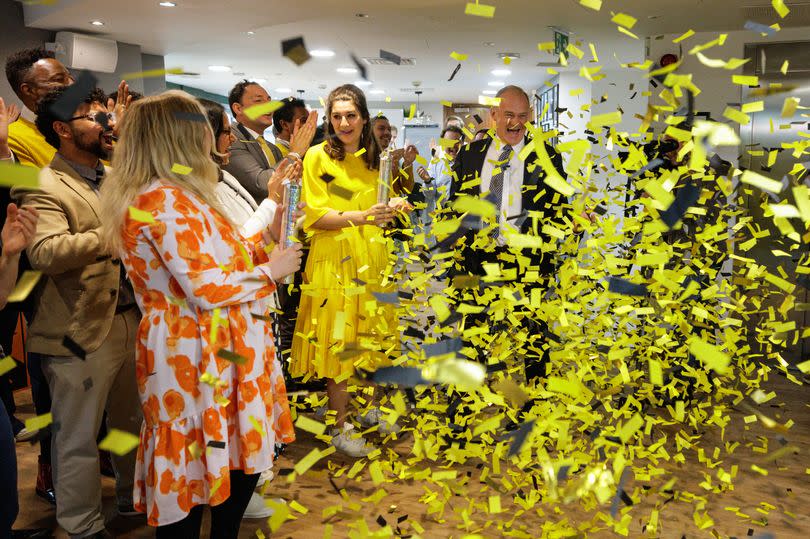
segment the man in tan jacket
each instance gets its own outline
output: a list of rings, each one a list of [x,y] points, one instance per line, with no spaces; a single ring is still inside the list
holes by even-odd
[[[108,159],[112,148],[112,130],[115,120],[107,111],[104,93],[97,89],[78,103],[70,117],[58,117],[54,111],[64,110],[64,88],[48,94],[40,104],[36,127],[58,151],[50,165],[41,171],[39,190],[14,189],[11,194],[25,207],[34,207],[41,216],[32,243],[27,251],[32,266],[44,274],[29,331],[28,349],[42,356],[43,368],[52,394],[53,434],[52,447],[58,523],[73,537],[109,537],[101,510],[101,484],[96,437],[106,407],[110,427],[138,435],[142,418],[135,377],[134,348],[139,312],[119,260],[105,252],[100,242],[99,202],[98,189],[106,171],[100,159]],[[135,451],[114,459],[119,514],[131,515]]]

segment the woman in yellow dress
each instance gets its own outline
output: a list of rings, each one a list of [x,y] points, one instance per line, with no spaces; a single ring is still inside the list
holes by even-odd
[[[392,221],[397,210],[407,209],[407,203],[400,199],[393,199],[387,204],[377,203],[380,151],[372,133],[369,114],[364,94],[355,85],[343,85],[330,92],[326,105],[327,125],[325,142],[308,150],[304,159],[302,195],[306,203],[304,229],[312,238],[292,347],[291,374],[296,377],[308,375],[327,379],[328,407],[337,414],[332,443],[342,453],[357,457],[366,455],[375,449],[356,433],[347,418],[349,399],[347,380],[357,368],[372,370],[398,347],[397,321],[392,305],[376,302],[372,293],[384,290],[389,281],[386,277],[391,247],[381,227]]]

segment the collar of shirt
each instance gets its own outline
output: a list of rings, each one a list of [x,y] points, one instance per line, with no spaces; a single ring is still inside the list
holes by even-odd
[[[98,191],[100,185],[100,181],[103,179],[105,171],[103,163],[99,160],[96,167],[89,167],[72,161],[68,159],[63,155],[59,154],[61,158],[73,168],[81,177],[87,181],[94,190]]]
[[[279,146],[283,146],[288,149],[290,149],[290,142],[286,140],[276,137],[275,141],[274,143]]]
[[[263,134],[260,134],[243,124],[240,124],[254,139],[255,140],[260,138],[261,136],[263,139]]]
[[[27,107],[23,105],[20,115],[20,117],[32,123],[35,123],[36,118],[36,114]]]

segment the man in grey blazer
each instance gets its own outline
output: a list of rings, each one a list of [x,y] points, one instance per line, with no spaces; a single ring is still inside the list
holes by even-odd
[[[280,182],[278,186],[271,185],[268,192],[268,183],[278,163],[284,158],[279,148],[265,139],[263,135],[264,131],[272,125],[272,114],[268,113],[252,119],[245,113],[251,107],[270,102],[270,97],[266,90],[256,82],[244,80],[236,84],[229,94],[229,106],[237,122],[231,128],[236,141],[231,145],[229,165],[224,166],[254,198],[258,205],[268,196],[277,202],[281,202],[282,189]],[[308,148],[315,134],[317,118],[317,113],[312,111],[305,122],[296,122],[290,141],[290,150],[286,158],[293,159],[301,159]]]

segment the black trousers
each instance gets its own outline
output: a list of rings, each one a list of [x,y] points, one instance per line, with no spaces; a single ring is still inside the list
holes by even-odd
[[[230,476],[231,490],[229,498],[219,505],[211,507],[211,520],[210,539],[237,539],[242,519],[252,494],[258,482],[260,474],[246,475],[242,470],[230,470]],[[193,507],[187,517],[178,522],[156,528],[156,539],[199,539],[205,505],[198,505]]]

